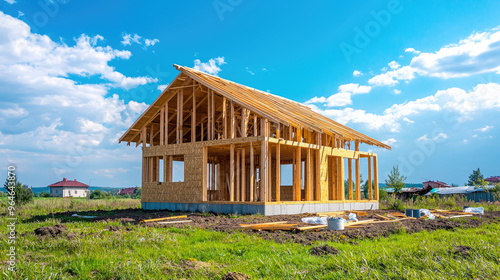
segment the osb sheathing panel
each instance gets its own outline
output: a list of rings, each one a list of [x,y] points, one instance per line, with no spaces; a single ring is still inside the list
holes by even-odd
[[[280,186],[280,195],[281,201],[292,201],[293,199],[293,186]]]

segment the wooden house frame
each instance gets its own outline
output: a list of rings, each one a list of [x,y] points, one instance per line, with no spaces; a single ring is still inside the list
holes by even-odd
[[[323,211],[378,209],[378,169],[377,154],[359,151],[360,143],[391,149],[389,146],[315,112],[305,105],[186,67],[174,65],[180,72],[174,80],[124,134],[119,141],[142,145],[142,208],[147,209],[163,209],[189,211],[210,211],[228,213],[258,213],[270,215]],[[360,186],[360,160],[366,160],[368,168],[368,199],[361,199],[361,189],[352,186]],[[283,165],[292,165],[293,184],[288,186],[281,185],[281,169]],[[178,182],[172,181],[175,175],[173,169],[176,162],[183,162],[184,178]],[[344,179],[348,180],[348,193],[345,189]],[[343,178],[347,167],[349,178]]]

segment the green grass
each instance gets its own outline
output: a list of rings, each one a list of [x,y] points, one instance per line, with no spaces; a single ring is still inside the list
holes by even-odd
[[[464,206],[477,207],[483,207],[487,211],[500,211],[500,202],[483,202],[479,203],[467,200],[461,196],[454,195],[454,196],[445,197],[433,196],[419,196],[414,200],[401,201],[405,208],[414,209],[434,209],[457,210],[462,211]],[[380,206],[383,209],[388,209],[396,200],[390,195],[387,200],[381,201]]]
[[[70,221],[66,223],[69,232],[74,233],[79,237],[72,239],[65,237],[40,240],[33,235],[19,235],[42,226],[54,225],[62,221],[56,219],[49,219],[42,222],[20,222],[17,228],[19,238],[17,244],[17,278],[22,279],[175,279],[183,278],[196,279],[219,279],[229,271],[243,272],[255,279],[374,279],[382,278],[397,279],[462,279],[467,278],[492,279],[500,275],[500,224],[492,224],[470,229],[442,230],[430,232],[425,231],[410,235],[403,230],[386,238],[371,240],[361,240],[355,245],[345,242],[325,242],[339,250],[339,255],[315,256],[310,254],[311,247],[324,244],[324,242],[309,246],[293,243],[280,244],[240,232],[230,233],[191,228],[151,228],[138,225],[121,225],[117,222]],[[183,260],[206,262],[204,267],[197,269],[182,268]],[[456,246],[471,246],[470,257],[454,254]],[[120,226],[122,230],[113,232],[104,229],[110,225]],[[1,225],[0,231],[4,237],[7,232],[6,225]],[[2,241],[1,250],[6,253],[9,245]],[[1,262],[3,272],[6,265]]]

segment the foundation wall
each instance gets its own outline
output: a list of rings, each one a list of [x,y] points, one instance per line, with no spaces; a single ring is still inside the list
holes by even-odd
[[[142,202],[142,209],[149,210],[165,210],[191,212],[210,212],[230,214],[259,214],[267,216],[280,215],[289,215],[307,213],[352,210],[374,210],[379,209],[379,205],[378,201],[368,201],[364,202],[349,202],[327,203],[305,203],[267,204],[227,204],[205,203],[181,203],[159,202]]]

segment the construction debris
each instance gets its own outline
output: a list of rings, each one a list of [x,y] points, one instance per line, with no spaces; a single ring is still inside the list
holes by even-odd
[[[182,215],[180,216],[175,216],[160,218],[144,220],[140,220],[140,223],[155,222],[166,220],[174,219],[187,218],[187,215]]]
[[[281,230],[292,231],[299,230],[297,231],[316,230],[328,227],[326,225],[301,223],[287,224],[287,222],[273,222],[271,223],[248,224],[240,224],[238,228],[250,230],[266,230],[270,231]]]
[[[194,221],[191,220],[183,220],[179,221],[175,221],[159,222],[156,223],[160,224],[169,224],[184,223],[189,223]]]

